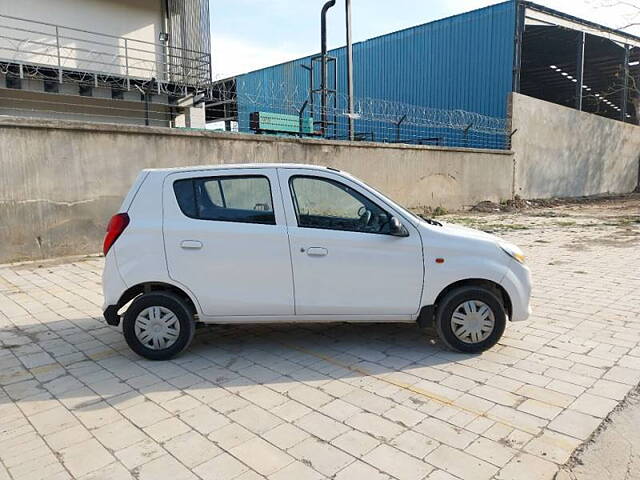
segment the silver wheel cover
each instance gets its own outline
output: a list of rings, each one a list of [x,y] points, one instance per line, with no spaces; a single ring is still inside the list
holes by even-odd
[[[177,341],[180,333],[180,323],[176,315],[170,310],[161,306],[152,306],[144,309],[137,315],[134,325],[135,334],[138,340],[146,347],[152,350],[161,350],[169,348]]]
[[[476,300],[471,300],[458,305],[454,311],[451,318],[451,325],[454,335],[461,341],[468,344],[474,344],[479,343],[487,339],[491,334],[495,327],[495,319],[494,314],[490,307],[482,301]]]

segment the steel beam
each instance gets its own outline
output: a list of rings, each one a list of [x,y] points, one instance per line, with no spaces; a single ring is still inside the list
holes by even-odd
[[[583,32],[579,32],[578,41],[576,69],[577,76],[576,91],[576,108],[582,112],[583,106],[583,96],[584,74],[584,60],[585,48],[586,34]]]
[[[629,91],[630,69],[629,65],[630,61],[631,45],[625,45],[624,50],[623,81],[623,96],[621,114],[621,121],[626,122],[628,110],[629,96]]]
[[[523,2],[519,1],[516,4],[516,29],[514,42],[515,42],[514,54],[513,77],[513,91],[520,94],[521,80],[522,59],[524,39],[525,23],[526,8]]]

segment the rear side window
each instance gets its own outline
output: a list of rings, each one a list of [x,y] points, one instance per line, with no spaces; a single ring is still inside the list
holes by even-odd
[[[195,192],[192,180],[181,180],[174,182],[174,191],[180,207],[184,214],[190,217],[196,217],[196,211]]]
[[[270,185],[268,178],[263,176],[234,176],[232,177],[216,177],[185,179],[174,182],[173,187],[179,207],[184,214],[189,217],[204,220],[251,223],[276,225]]]

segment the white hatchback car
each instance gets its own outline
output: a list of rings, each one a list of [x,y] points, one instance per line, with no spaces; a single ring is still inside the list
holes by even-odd
[[[118,212],[110,221],[104,243],[105,264],[103,276],[104,315],[109,325],[118,325],[122,317],[124,337],[132,350],[149,359],[168,359],[184,350],[193,339],[196,323],[323,322],[416,322],[422,326],[435,322],[438,334],[447,347],[463,352],[481,352],[495,345],[503,333],[507,320],[520,321],[528,318],[531,282],[521,249],[492,235],[471,229],[419,218],[356,178],[332,168],[299,165],[265,164],[142,170]]]

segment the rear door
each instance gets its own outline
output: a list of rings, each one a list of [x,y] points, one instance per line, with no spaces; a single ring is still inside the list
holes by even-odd
[[[169,175],[164,182],[163,203],[164,214],[163,228],[168,270],[171,278],[187,287],[196,295],[206,316],[247,316],[292,315],[294,311],[293,285],[286,223],[275,169],[230,169],[176,173]]]
[[[280,182],[287,214],[294,278],[296,315],[349,315],[408,316],[418,313],[423,285],[423,265],[422,242],[418,231],[407,220],[402,221],[410,234],[405,237],[390,236],[388,222],[395,213],[357,184],[342,176],[320,170],[279,168]]]

